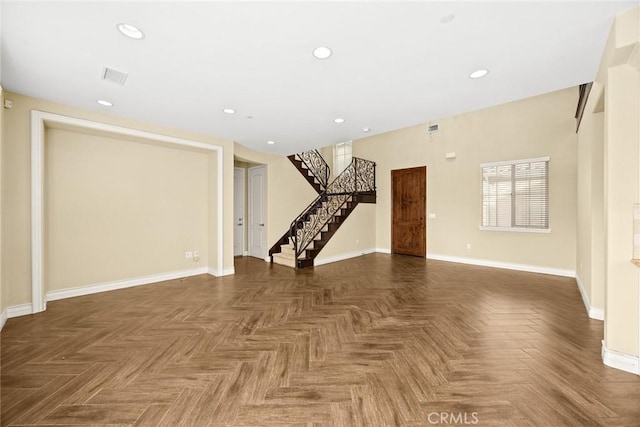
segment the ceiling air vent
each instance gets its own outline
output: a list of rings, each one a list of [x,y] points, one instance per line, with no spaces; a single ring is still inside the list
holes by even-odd
[[[121,86],[125,84],[128,74],[111,68],[105,67],[102,74],[102,79],[108,81],[115,83]]]

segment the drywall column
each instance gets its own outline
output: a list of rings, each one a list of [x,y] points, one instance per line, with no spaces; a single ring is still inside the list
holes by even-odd
[[[604,162],[603,158],[604,144],[604,112],[601,111],[592,115],[592,130],[593,134],[591,150],[591,210],[590,214],[591,222],[591,264],[591,287],[590,302],[593,309],[598,312],[597,318],[602,319],[604,315],[605,293],[605,235],[604,212]]]
[[[221,274],[226,275],[235,274],[233,248],[234,224],[233,219],[234,215],[233,210],[233,199],[234,195],[233,188],[234,154],[232,149],[225,149],[224,152],[218,150],[217,155],[223,155],[222,167],[223,169],[223,233],[223,265]]]
[[[2,229],[2,211],[3,207],[2,198],[2,162],[3,130],[3,126],[4,106],[2,105],[0,108],[0,329],[3,325],[4,318],[3,314],[5,309],[4,298],[2,298],[4,291],[4,282],[2,279],[2,261],[3,257],[2,253],[2,237],[1,233]],[[0,104],[4,103],[4,100],[2,87],[0,87]]]
[[[2,238],[1,233],[2,225],[1,227],[2,219],[2,158],[2,144],[3,124],[2,122],[4,107],[2,104],[0,107],[0,328],[2,327],[5,319],[4,315],[4,311],[5,307],[3,303],[2,295],[4,287],[2,279]],[[4,104],[3,90],[0,85],[0,103]],[[1,15],[2,5],[0,2],[0,23],[2,22]],[[0,64],[2,63],[0,58]]]
[[[220,151],[216,151],[208,154],[207,163],[208,161],[208,178],[207,201],[208,214],[207,221],[208,233],[207,235],[208,257],[203,264],[208,265],[209,273],[217,276],[222,275],[223,266],[218,264],[218,240],[223,238],[219,236],[218,223],[218,213],[217,209],[218,201],[218,184],[217,173],[219,165],[218,158],[220,155]]]
[[[624,357],[637,358],[639,353],[639,291],[640,269],[631,263],[633,225],[632,212],[633,204],[640,201],[640,136],[638,124],[640,113],[640,75],[637,68],[627,63],[608,68],[605,101],[605,203],[606,249],[605,342],[606,349],[611,352],[621,353]]]
[[[592,282],[591,273],[592,253],[591,215],[592,199],[591,188],[592,166],[592,138],[594,137],[592,129],[593,119],[590,112],[595,96],[590,96],[584,113],[578,134],[577,190],[576,253],[577,257],[576,268],[576,278],[588,306],[589,312],[591,307]]]
[[[602,320],[604,316],[604,227],[603,218],[604,168],[603,153],[604,131],[604,114],[600,107],[603,95],[603,85],[594,81],[578,133],[578,195],[577,221],[576,278],[583,293],[590,317]]]

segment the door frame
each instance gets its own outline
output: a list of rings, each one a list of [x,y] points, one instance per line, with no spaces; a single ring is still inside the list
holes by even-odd
[[[428,208],[427,204],[428,188],[427,186],[428,182],[428,167],[425,165],[421,166],[397,169],[392,169],[390,173],[390,201],[391,219],[390,223],[391,227],[390,253],[394,254],[394,236],[395,232],[394,227],[394,221],[393,178],[393,172],[398,171],[414,169],[424,169],[424,185],[425,189],[424,206],[424,255],[418,257],[427,258],[427,242],[428,220]],[[416,255],[407,255],[411,257]]]
[[[251,196],[252,192],[251,170],[262,169],[264,174],[263,189],[262,196],[264,202],[262,208],[263,209],[262,216],[264,222],[264,226],[263,230],[264,236],[263,244],[266,246],[263,249],[263,259],[268,262],[270,261],[266,248],[267,242],[267,229],[268,231],[267,210],[266,185],[267,173],[267,169],[266,165],[263,164],[251,167],[248,168],[248,212],[247,230],[248,234],[248,255],[251,256],[252,238],[252,234],[250,229],[254,213],[254,209]]]
[[[235,219],[237,216],[235,211],[235,207],[236,199],[235,201],[236,189],[236,172],[240,172],[239,176],[240,178],[240,184],[242,188],[242,197],[241,201],[242,209],[242,217],[243,221],[242,232],[240,255],[236,255],[234,250],[234,256],[245,256],[249,253],[245,250],[246,232],[247,223],[245,214],[246,212],[246,208],[245,204],[246,200],[246,169],[239,167],[234,167],[234,224],[238,221]],[[236,226],[234,225],[234,247],[235,245],[235,228]]]

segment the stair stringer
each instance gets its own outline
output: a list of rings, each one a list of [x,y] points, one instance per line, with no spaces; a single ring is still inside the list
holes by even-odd
[[[328,242],[332,239],[345,223],[346,219],[350,216],[360,203],[375,203],[376,195],[374,191],[362,194],[354,194],[350,201],[346,202],[344,207],[340,208],[307,247],[304,251],[304,256],[299,257],[296,264],[292,245],[289,240],[290,232],[285,233],[282,239],[282,243],[280,247],[281,252],[275,253],[270,253],[272,262],[293,267],[302,268],[314,265],[314,260],[326,246]]]
[[[285,258],[290,258],[285,264],[300,268],[313,265],[313,261],[359,203],[375,203],[376,199],[375,170],[376,166],[374,162],[364,159],[353,157],[351,162],[331,183],[327,183],[324,191],[293,220],[288,230],[276,242],[269,251],[271,263],[281,261]],[[324,183],[328,181],[328,166],[317,150],[299,154],[300,160],[295,155],[287,157],[305,177],[310,178],[312,174],[302,164],[307,163],[318,170],[326,177]],[[290,243],[293,239],[293,256],[289,256],[292,249]],[[315,181],[308,179],[309,183],[314,185]],[[307,159],[304,163],[301,159]]]
[[[314,189],[316,193],[321,194],[326,190],[329,173],[329,166],[316,149],[302,153],[298,153],[286,156],[303,177]],[[326,176],[322,177],[316,176],[316,172],[311,168],[304,159],[306,158],[309,162],[310,157],[316,160],[316,166],[320,163],[322,164],[321,168]]]

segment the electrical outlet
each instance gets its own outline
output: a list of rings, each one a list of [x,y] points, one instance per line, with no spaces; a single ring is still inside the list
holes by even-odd
[[[185,254],[185,259],[192,259],[193,257],[193,252],[191,251],[186,251]]]
[[[200,254],[199,256],[199,251],[194,251],[193,253],[193,257],[195,258],[199,258]]]
[[[466,246],[469,251],[471,248],[471,243],[467,243],[467,244]]]

